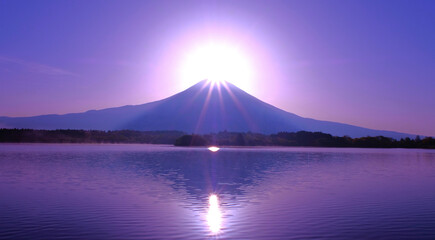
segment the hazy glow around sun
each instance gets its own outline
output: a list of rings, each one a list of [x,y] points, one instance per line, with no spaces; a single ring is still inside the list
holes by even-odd
[[[249,60],[240,48],[223,43],[211,42],[195,47],[188,51],[182,62],[180,70],[180,76],[183,82],[186,87],[193,85],[197,82],[206,79],[214,82],[227,81],[245,90],[249,90],[251,87],[251,82],[254,76],[253,69]]]

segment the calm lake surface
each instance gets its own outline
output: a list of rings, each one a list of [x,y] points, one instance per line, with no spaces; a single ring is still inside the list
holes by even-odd
[[[136,145],[26,144],[0,144],[0,239],[435,239],[435,150],[291,148],[224,148],[217,152],[211,152],[205,148],[179,148],[170,146]]]

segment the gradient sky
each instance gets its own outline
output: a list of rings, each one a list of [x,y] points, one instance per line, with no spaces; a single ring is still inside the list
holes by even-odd
[[[435,136],[435,1],[428,0],[390,1],[288,1],[53,1],[1,0],[0,5],[0,116],[28,116],[55,113],[59,114],[126,105],[140,104],[168,97],[188,87],[178,76],[181,57],[191,48],[206,41],[217,39],[242,47],[253,64],[255,75],[247,92],[269,103],[300,116],[351,124],[369,128]]]

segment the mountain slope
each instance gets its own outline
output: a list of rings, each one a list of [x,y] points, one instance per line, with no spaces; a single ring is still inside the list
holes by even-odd
[[[19,117],[15,118],[5,117],[0,117],[0,127],[7,128],[59,129],[80,129],[113,130],[127,129],[136,130],[178,130],[190,133],[206,133],[224,131],[230,131],[245,132],[249,131],[269,134],[284,131],[290,132],[303,130],[310,131],[319,131],[339,136],[347,135],[352,137],[373,136],[381,135],[396,138],[407,137],[412,135],[388,131],[381,131],[363,128],[350,125],[304,118],[282,110],[264,102],[248,94],[230,83],[216,85],[208,81],[204,80],[184,91],[162,100],[140,105],[128,106],[61,115],[46,115],[31,117]]]

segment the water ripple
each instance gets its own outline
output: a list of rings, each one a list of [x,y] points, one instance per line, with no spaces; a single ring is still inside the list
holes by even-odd
[[[166,146],[131,145],[1,144],[0,152],[0,239],[435,239],[435,152],[424,150],[334,149],[305,148],[223,148],[214,153],[202,148],[178,148]]]

